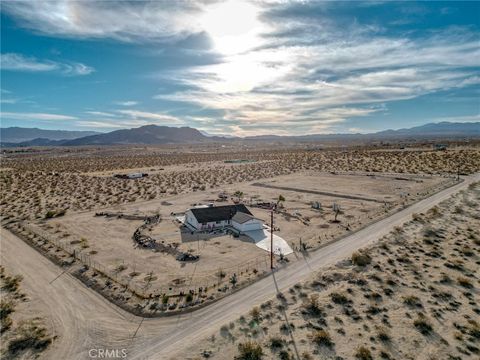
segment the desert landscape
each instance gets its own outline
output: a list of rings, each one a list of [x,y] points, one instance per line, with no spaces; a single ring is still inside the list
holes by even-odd
[[[271,209],[274,205],[274,233],[283,239],[294,252],[288,255],[276,254],[276,266],[281,267],[300,259],[299,254],[314,250],[351,233],[458,182],[460,173],[467,174],[479,167],[480,150],[476,146],[454,148],[444,151],[426,148],[409,151],[388,149],[322,150],[303,152],[298,150],[246,151],[238,161],[227,149],[222,155],[217,151],[209,155],[201,145],[200,155],[180,154],[170,147],[154,158],[157,163],[144,164],[152,159],[144,155],[134,156],[135,162],[146,162],[140,167],[133,167],[128,157],[123,158],[125,168],[112,169],[105,160],[111,157],[111,149],[86,151],[74,156],[59,149],[47,152],[41,159],[41,163],[49,172],[38,170],[38,154],[12,153],[2,165],[3,199],[1,205],[4,224],[62,266],[69,266],[71,271],[87,285],[129,311],[147,316],[161,316],[166,313],[203,306],[270,274],[270,253],[257,246],[252,238],[242,234],[238,237],[224,230],[193,233],[178,220],[191,207],[209,204],[218,206],[243,202],[255,217],[269,228]],[[133,237],[137,231],[155,241],[155,248],[138,244]],[[131,172],[149,174],[140,179],[123,179],[114,176]],[[195,261],[178,261],[180,253],[199,258]]]
[[[421,214],[414,214],[411,220],[384,237],[376,244],[353,253],[351,257],[317,273],[307,281],[295,285],[229,323],[186,352],[184,358],[197,359],[205,358],[220,359],[228,358],[245,359],[275,358],[284,359],[307,359],[324,358],[347,359],[458,359],[477,358],[480,351],[479,293],[480,279],[479,266],[480,184],[476,183],[449,199]]]
[[[89,360],[112,359],[143,360],[314,360],[471,360],[480,358],[480,1],[191,0],[187,1],[0,0],[0,360]]]

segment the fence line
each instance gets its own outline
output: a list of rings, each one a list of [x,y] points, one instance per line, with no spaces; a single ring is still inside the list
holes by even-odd
[[[127,279],[117,271],[108,268],[99,262],[94,260],[91,255],[85,253],[69,243],[69,240],[62,240],[30,223],[22,223],[23,227],[37,236],[63,250],[82,264],[104,275],[114,281],[120,286],[129,290],[143,297],[156,296],[166,294],[170,296],[174,296],[180,294],[185,294],[191,291],[198,292],[200,288],[205,289],[220,289],[229,284],[232,277],[235,274],[239,283],[242,281],[241,274],[250,272],[255,276],[269,270],[269,255],[261,255],[242,263],[225,268],[220,267],[217,271],[206,274],[187,274],[179,277],[183,278],[182,284],[174,284],[155,286],[153,290],[147,291],[152,288],[151,281],[145,280],[145,286],[138,285],[133,278]],[[144,269],[143,273],[150,274],[154,277],[156,273]],[[124,263],[128,268],[135,269],[135,264]]]

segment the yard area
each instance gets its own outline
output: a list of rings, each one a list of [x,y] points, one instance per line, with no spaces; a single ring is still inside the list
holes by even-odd
[[[252,280],[269,268],[268,253],[256,246],[250,237],[243,235],[237,238],[220,231],[213,233],[192,233],[181,226],[175,219],[176,215],[195,205],[212,203],[216,206],[243,201],[256,218],[262,219],[268,226],[270,222],[270,210],[255,205],[264,202],[278,203],[274,224],[275,234],[285,239],[293,250],[312,249],[339,236],[346,234],[392,211],[401,205],[442,186],[446,179],[442,177],[397,175],[380,175],[376,176],[318,173],[308,172],[265,179],[259,182],[240,183],[188,194],[167,196],[161,200],[151,200],[132,203],[94,211],[79,212],[48,220],[42,220],[32,224],[80,253],[85,255],[103,270],[121,283],[149,293],[159,294],[184,292],[191,288],[224,286],[235,275],[239,283]],[[161,222],[145,226],[144,232],[158,243],[181,252],[199,256],[198,261],[179,261],[171,253],[138,247],[132,239],[133,232],[142,225],[143,221],[114,217],[94,216],[100,211],[143,216],[160,215]],[[227,199],[222,201],[218,193],[228,194]],[[295,253],[286,257],[293,262],[296,258]],[[316,209],[311,204],[319,204]],[[335,215],[334,204],[338,210]],[[281,194],[282,201],[278,201]]]

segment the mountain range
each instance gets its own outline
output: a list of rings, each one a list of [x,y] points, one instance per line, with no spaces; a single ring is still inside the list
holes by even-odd
[[[296,136],[288,136],[268,135],[248,137],[214,136],[190,127],[172,127],[152,125],[148,125],[137,128],[118,130],[106,133],[101,133],[85,131],[46,130],[34,128],[22,128],[16,127],[0,129],[0,138],[2,147],[13,146],[75,146],[98,145],[119,145],[142,144],[148,145],[165,144],[185,144],[240,141],[296,142],[327,141],[358,141],[381,140],[433,139],[480,138],[480,122],[470,123],[462,123],[442,122],[440,123],[432,123],[407,129],[389,130],[366,134],[319,134]]]
[[[48,130],[36,128],[8,127],[10,128],[0,128],[0,141],[3,143],[17,143],[29,141],[40,138],[51,140],[68,140],[97,134],[101,134],[94,131],[78,131],[56,130]]]

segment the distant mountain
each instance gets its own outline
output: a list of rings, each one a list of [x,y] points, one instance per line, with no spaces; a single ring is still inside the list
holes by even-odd
[[[480,122],[470,123],[463,123],[441,122],[439,123],[431,123],[415,127],[396,130],[388,130],[375,133],[375,136],[382,137],[397,137],[401,136],[406,137],[460,137],[466,136],[471,137],[476,137],[480,136]]]
[[[341,142],[358,141],[362,142],[383,140],[436,139],[480,138],[480,122],[472,123],[458,123],[442,122],[423,125],[409,129],[389,130],[367,134],[317,134],[298,136],[289,136],[267,135],[239,138],[213,136],[203,133],[196,129],[188,127],[172,127],[152,125],[148,125],[137,128],[119,130],[72,139],[65,139],[59,140],[41,137],[21,142],[3,142],[3,131],[9,129],[2,129],[2,146],[75,146],[98,145],[114,145],[143,144],[147,145],[166,144],[187,144],[217,142],[250,141],[259,142],[305,142],[328,141]]]
[[[188,127],[172,127],[152,125],[141,126],[143,127],[114,131],[109,133],[94,135],[67,141],[62,144],[66,146],[83,145],[109,145],[132,144],[149,144],[147,145],[160,144],[187,143],[199,143],[216,141],[226,139],[213,136],[208,137],[204,135],[196,129]]]
[[[316,134],[297,136],[288,136],[266,135],[247,137],[246,140],[267,141],[283,141],[287,140],[292,141],[344,141],[355,140],[357,141],[398,139],[396,140],[407,139],[433,139],[437,138],[441,139],[456,138],[475,138],[480,137],[480,122],[468,123],[441,122],[439,123],[431,123],[424,125],[411,128],[395,130],[387,130],[374,133],[362,134],[347,134],[343,133],[335,134]]]
[[[10,128],[0,128],[0,139],[1,143],[16,143],[25,142],[40,138],[44,139],[53,140],[69,140],[92,135],[99,134],[98,132],[92,131],[78,131],[56,130],[48,130],[36,128],[8,127]]]

